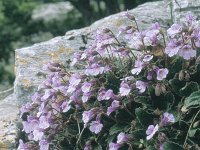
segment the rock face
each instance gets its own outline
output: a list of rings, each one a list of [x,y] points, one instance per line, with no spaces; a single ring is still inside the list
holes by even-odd
[[[171,8],[171,11],[173,18],[174,21],[177,22],[181,21],[181,19],[186,13],[191,12],[195,14],[196,16],[200,17],[200,1],[198,0],[165,0],[165,2],[169,7],[168,9],[169,13]]]
[[[43,79],[44,74],[41,71],[42,66],[46,63],[50,61],[58,61],[63,63],[70,58],[73,53],[78,50],[85,49],[83,48],[91,42],[86,38],[98,28],[102,28],[107,27],[111,29],[116,33],[117,29],[124,24],[131,23],[123,16],[124,12],[118,14],[112,15],[96,22],[90,26],[79,30],[75,30],[67,32],[65,36],[55,38],[49,41],[33,45],[33,46],[16,50],[16,60],[15,58],[16,66],[16,76],[15,85],[14,89],[16,97],[20,105],[26,101],[30,100],[29,96],[35,91],[38,85]],[[170,19],[168,15],[165,10],[165,6],[163,0],[158,2],[154,2],[148,3],[141,5],[134,9],[130,11],[136,18],[138,23],[141,28],[146,28],[151,24],[155,22],[159,22],[161,24],[166,26]]]
[[[74,9],[70,2],[59,2],[57,3],[53,3],[43,4],[38,7],[37,8],[33,10],[32,18],[33,20],[40,19],[41,19],[47,22],[51,20],[58,20],[65,16],[67,13]]]
[[[0,100],[0,150],[12,150],[16,149],[17,144],[17,140],[19,131],[17,126],[18,118],[18,111],[19,111],[14,94],[13,94],[3,99],[5,100]]]

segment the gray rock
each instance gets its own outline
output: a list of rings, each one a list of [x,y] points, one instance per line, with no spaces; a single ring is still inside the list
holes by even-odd
[[[0,150],[12,150],[16,149],[17,144],[18,140],[18,135],[19,131],[17,125],[18,120],[19,122],[19,118],[18,114],[19,110],[17,104],[16,99],[14,95],[15,94],[11,94],[3,100],[0,101]]]
[[[198,17],[200,17],[200,0],[165,0],[165,3],[168,4],[169,8],[168,6],[168,12],[171,12],[173,17],[174,22],[178,22],[182,21],[182,19],[185,15],[186,14],[189,12],[191,12]]]
[[[34,9],[32,15],[32,19],[35,20],[40,19],[45,21],[46,22],[53,20],[59,20],[65,17],[70,11],[74,9],[73,4],[72,6],[70,2],[60,2],[56,3],[52,3],[44,4],[40,5]]]
[[[73,30],[66,33],[66,35],[61,37],[57,37],[49,41],[41,43],[36,44],[32,46],[16,50],[15,66],[16,78],[14,88],[15,94],[18,101],[20,105],[25,102],[30,100],[30,97],[36,89],[38,85],[44,78],[43,73],[40,71],[43,65],[50,61],[65,63],[66,60],[70,58],[75,51],[82,49],[90,43],[90,40],[87,40],[87,37],[98,28],[102,28],[107,27],[111,29],[116,33],[117,29],[121,26],[125,24],[132,23],[123,16],[124,12],[109,16],[92,24],[91,26],[81,29],[77,30]],[[164,25],[169,21],[169,17],[167,13],[165,13],[165,6],[163,0],[158,2],[152,2],[141,5],[134,9],[129,12],[136,17],[138,23],[141,28],[146,28],[151,24],[155,22],[159,22]]]

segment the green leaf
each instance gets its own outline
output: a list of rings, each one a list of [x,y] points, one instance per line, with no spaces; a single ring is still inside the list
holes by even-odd
[[[96,146],[94,146],[94,150],[102,150],[102,146],[99,144]]]
[[[132,133],[133,138],[136,139],[145,139],[146,137],[146,130],[140,129],[136,130],[135,129]],[[137,140],[137,142],[138,142],[138,141]]]
[[[189,135],[189,137],[194,137],[196,133],[196,131],[199,129],[190,129],[188,133]]]
[[[168,141],[167,143],[166,141],[163,145],[164,150],[183,150],[183,147],[179,145],[176,143],[175,143]]]
[[[145,149],[148,150],[155,150],[157,149],[153,146],[149,146]]]
[[[146,96],[138,96],[134,98],[134,101],[143,105],[148,105],[149,103],[149,98]]]
[[[200,107],[200,89],[199,91],[193,92],[190,96],[186,98],[184,102],[184,106],[183,107],[187,109],[196,107]]]
[[[144,110],[140,108],[136,108],[135,112],[136,116],[136,117],[141,125],[144,127],[146,127],[152,124],[153,124],[153,120],[154,116],[153,115],[148,113]]]
[[[181,96],[188,96],[192,93],[199,90],[199,86],[197,82],[187,82],[185,86],[184,87],[180,89],[180,92]]]
[[[109,131],[109,135],[111,135],[124,131],[126,131],[129,126],[130,125],[122,124],[116,124],[112,126]]]
[[[180,95],[180,89],[184,87],[185,86],[185,82],[183,81],[178,80],[180,79],[172,79],[170,80],[169,81],[169,82],[172,88],[175,93]]]

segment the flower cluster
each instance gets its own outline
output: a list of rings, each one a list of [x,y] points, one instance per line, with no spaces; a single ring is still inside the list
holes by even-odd
[[[70,66],[75,69],[81,66],[81,70],[74,72],[69,71],[62,64],[50,62],[42,68],[50,73],[46,79],[38,88],[36,92],[32,97],[32,101],[26,104],[21,107],[21,116],[23,119],[23,130],[27,135],[24,139],[25,143],[20,139],[19,150],[38,149],[42,150],[55,149],[85,149],[83,150],[102,149],[117,150],[121,148],[128,149],[151,149],[151,147],[162,150],[167,146],[173,146],[176,138],[183,138],[186,134],[182,129],[180,122],[185,119],[184,117],[177,119],[173,116],[181,116],[180,108],[184,104],[181,102],[199,87],[192,87],[191,85],[198,86],[199,71],[195,71],[189,67],[197,68],[196,58],[198,46],[200,48],[200,29],[195,17],[190,14],[186,16],[186,23],[182,25],[174,24],[167,30],[168,38],[165,37],[164,31],[158,23],[153,24],[149,29],[140,31],[134,16],[128,13],[124,14],[134,24],[121,27],[117,36],[108,28],[98,30],[94,35],[94,40],[90,46],[86,49],[75,53]],[[182,121],[187,128],[192,122]],[[180,147],[183,141],[181,140],[176,146]],[[177,137],[173,134],[180,133]],[[153,136],[158,133],[157,137]]]

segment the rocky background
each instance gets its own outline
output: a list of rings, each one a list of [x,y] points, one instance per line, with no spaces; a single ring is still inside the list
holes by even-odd
[[[41,71],[42,66],[46,63],[50,61],[61,62],[67,65],[68,60],[71,58],[73,53],[78,50],[82,50],[90,44],[90,40],[88,38],[92,32],[99,28],[107,27],[112,29],[116,34],[116,29],[122,25],[127,23],[123,17],[123,13],[124,12],[109,16],[93,23],[91,26],[77,30],[73,30],[66,33],[65,36],[56,37],[46,42],[39,43],[32,46],[15,50],[15,69],[16,77],[14,85],[14,93],[12,88],[6,91],[0,93],[1,97],[0,98],[0,150],[16,149],[18,139],[20,135],[20,120],[18,114],[20,105],[30,100],[30,97],[36,89],[38,85],[44,78],[45,73]],[[200,0],[163,0],[165,1],[152,2],[146,3],[135,8],[129,11],[134,14],[138,23],[141,28],[146,28],[152,23],[159,22],[164,28],[170,26],[174,21],[179,22],[181,17],[185,13],[191,11],[195,14],[200,16]],[[38,14],[35,14],[35,17],[43,17]]]

